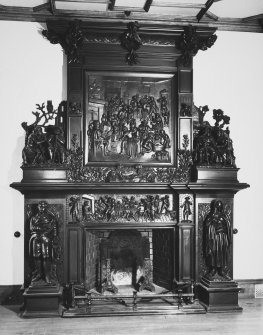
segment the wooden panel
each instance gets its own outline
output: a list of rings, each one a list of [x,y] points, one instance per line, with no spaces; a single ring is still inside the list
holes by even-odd
[[[193,73],[191,69],[180,69],[179,72],[179,92],[182,93],[192,93],[193,89]]]
[[[68,231],[68,241],[67,245],[68,255],[68,282],[70,283],[74,282],[75,283],[79,283],[81,280],[81,265],[80,265],[82,260],[81,253],[82,248],[81,243],[81,231],[77,227],[75,228],[69,228]]]
[[[194,226],[189,224],[180,224],[179,227],[179,281],[186,281],[193,280],[194,278],[194,262],[193,247],[194,235],[193,237],[194,231]]]
[[[68,90],[71,91],[80,91],[82,88],[82,69],[78,67],[68,67]]]

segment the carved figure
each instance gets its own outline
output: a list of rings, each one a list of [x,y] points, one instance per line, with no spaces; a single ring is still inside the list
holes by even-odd
[[[82,216],[83,220],[85,220],[90,221],[94,219],[94,215],[93,215],[91,206],[90,201],[85,200],[82,207]]]
[[[71,195],[69,204],[70,210],[70,214],[72,218],[73,221],[78,221],[80,220],[79,211],[79,200],[80,200],[79,196],[72,196]]]
[[[46,284],[51,284],[57,280],[56,275],[52,269],[52,262],[54,262],[54,255],[55,245],[58,239],[57,236],[57,228],[58,220],[57,216],[48,209],[48,203],[45,201],[40,201],[37,208],[38,210],[36,214],[30,220],[30,226],[31,236],[29,244],[29,250],[33,257],[35,265],[35,269],[32,277],[31,284],[39,281],[44,280]]]
[[[161,208],[160,212],[163,214],[167,215],[169,213],[169,209],[170,205],[169,197],[170,196],[166,195],[165,196],[161,198],[162,204],[161,203]]]
[[[32,113],[36,118],[35,122],[29,126],[25,121],[21,124],[26,133],[25,142],[25,146],[22,152],[23,164],[25,165],[62,164],[65,160],[65,142],[63,128],[63,121],[58,120],[58,111],[53,109],[52,101],[48,100],[45,112],[45,103],[41,105],[37,104],[37,111]],[[55,119],[55,125],[48,125],[49,121]],[[64,120],[60,110],[60,119]]]
[[[230,118],[220,109],[213,109],[213,117],[215,121],[215,125],[211,126],[208,122],[204,122],[203,119],[204,116],[207,112],[209,110],[207,106],[203,107],[199,107],[199,125],[195,134],[194,143],[193,142],[194,152],[193,159],[195,164],[202,165],[210,166],[229,167],[236,167],[235,163],[235,159],[232,141],[229,136],[230,132],[228,126],[224,131],[224,125],[229,124]]]
[[[140,47],[142,43],[138,33],[139,25],[137,21],[133,22],[129,22],[127,26],[128,29],[121,35],[121,46],[127,50],[128,52],[125,59],[128,64],[130,65],[137,64],[138,60],[138,56],[136,52]]]
[[[186,196],[184,200],[184,201],[180,207],[181,208],[183,208],[183,221],[187,222],[189,221],[188,218],[189,220],[189,215],[193,214],[192,213],[191,209],[192,203],[189,196]]]
[[[228,264],[228,259],[231,245],[232,241],[231,226],[229,219],[224,212],[224,206],[221,200],[212,201],[211,205],[211,209],[204,222],[204,253],[206,261],[209,271],[205,276],[210,280],[214,280],[217,274],[221,277],[226,280],[230,280],[230,277],[226,273],[227,268]]]

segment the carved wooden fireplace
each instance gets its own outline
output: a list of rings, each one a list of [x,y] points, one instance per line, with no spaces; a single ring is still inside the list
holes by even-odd
[[[167,313],[203,313],[207,311],[239,311],[237,283],[233,281],[233,210],[234,193],[249,186],[238,181],[233,146],[228,126],[230,118],[220,109],[213,110],[214,125],[204,120],[210,109],[206,106],[196,108],[193,103],[193,79],[192,59],[197,52],[212,46],[216,39],[214,30],[197,30],[192,27],[162,27],[158,30],[151,25],[141,26],[136,22],[130,22],[128,26],[102,25],[91,23],[51,21],[43,35],[53,43],[61,43],[68,57],[68,100],[62,102],[55,110],[51,101],[37,106],[36,121],[32,124],[22,123],[26,136],[23,157],[23,181],[10,185],[25,195],[25,227],[24,316],[38,316],[61,315],[68,317],[124,314],[129,315]]]

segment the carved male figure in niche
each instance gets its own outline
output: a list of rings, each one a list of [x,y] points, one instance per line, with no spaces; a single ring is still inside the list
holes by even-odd
[[[209,267],[209,271],[205,276],[210,280],[214,280],[217,274],[221,277],[226,280],[232,280],[226,273],[231,243],[231,227],[230,222],[228,218],[224,212],[224,207],[222,201],[218,200],[216,201],[212,201],[211,205],[211,209],[204,222],[204,252],[207,265]]]
[[[189,220],[189,215],[193,214],[192,213],[191,209],[192,203],[189,196],[186,196],[184,200],[184,201],[180,207],[181,208],[183,208],[183,221],[188,222]]]
[[[47,284],[51,284],[57,281],[56,274],[52,270],[52,264],[56,257],[55,253],[57,241],[57,228],[58,220],[57,216],[48,209],[48,203],[45,201],[40,201],[38,205],[38,209],[37,214],[31,217],[30,224],[31,237],[30,240],[30,251],[33,256],[35,268],[32,279],[32,283],[44,280]]]
[[[161,211],[159,211],[163,214],[167,215],[169,212],[170,202],[169,197],[170,196],[166,195],[165,196],[161,198],[161,203],[162,201],[161,207]]]

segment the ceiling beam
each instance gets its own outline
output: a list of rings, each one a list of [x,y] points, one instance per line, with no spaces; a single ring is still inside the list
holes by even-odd
[[[199,22],[203,17],[212,5],[214,2],[214,0],[208,0],[205,5],[205,7],[201,9],[199,13],[198,13],[196,17],[198,21]]]
[[[219,17],[210,11],[208,10],[205,14],[206,17],[215,21],[218,21],[219,19]]]
[[[92,11],[72,11],[56,10],[54,14],[42,11],[35,11],[31,8],[25,7],[5,6],[0,8],[0,20],[11,21],[45,22],[48,20],[71,20],[78,19],[84,22],[105,23],[110,22],[118,24],[119,23],[126,25],[128,21],[138,21],[141,26],[144,25],[164,25],[168,28],[191,25],[198,28],[213,28],[225,31],[238,31],[263,33],[259,19],[251,21],[245,21],[241,19],[218,18],[217,22],[216,20],[205,17],[200,23],[196,18],[188,18],[176,17],[173,15],[163,15],[151,14],[144,12],[139,12],[133,13],[127,18],[123,12],[115,11],[96,12]]]

